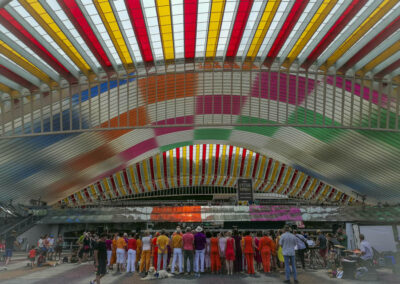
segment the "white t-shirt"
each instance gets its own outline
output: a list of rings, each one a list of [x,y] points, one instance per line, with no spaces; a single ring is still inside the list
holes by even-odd
[[[38,241],[38,247],[42,248],[43,246],[43,241],[41,237]]]
[[[360,248],[361,252],[365,252],[365,254],[361,256],[361,259],[365,260],[372,259],[373,257],[373,251],[371,246],[369,242],[365,240],[363,240],[360,245]]]
[[[146,236],[148,237],[143,237],[142,240],[142,250],[145,251],[150,250],[151,248],[151,236]]]
[[[48,240],[49,246],[53,246],[54,242],[54,238],[48,238]]]
[[[224,257],[225,254],[225,251],[227,240],[225,237],[221,237],[219,240],[219,244],[221,252],[221,253]]]

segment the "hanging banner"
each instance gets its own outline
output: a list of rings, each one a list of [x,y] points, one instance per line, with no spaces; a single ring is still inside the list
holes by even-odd
[[[252,180],[250,179],[238,179],[237,185],[238,187],[238,196],[237,196],[239,205],[241,203],[252,204],[253,202],[253,195]]]

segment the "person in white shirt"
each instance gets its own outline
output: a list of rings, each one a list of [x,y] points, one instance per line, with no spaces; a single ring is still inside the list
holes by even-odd
[[[48,259],[51,260],[52,260],[52,259],[54,252],[54,242],[55,240],[53,235],[50,235],[47,240],[48,242]]]
[[[225,262],[225,251],[227,240],[227,239],[224,232],[221,232],[221,237],[220,235],[219,242],[220,254],[221,264],[224,264]],[[222,268],[220,269],[222,270],[224,269],[224,265],[221,265]]]
[[[365,240],[365,236],[362,234],[360,234],[360,238],[361,242],[360,247],[361,254],[360,259],[363,261],[369,261],[373,259],[373,252],[372,247],[369,242]]]

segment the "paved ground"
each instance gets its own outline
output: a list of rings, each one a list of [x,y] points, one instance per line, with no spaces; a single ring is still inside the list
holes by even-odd
[[[64,264],[53,267],[44,267],[31,269],[26,266],[27,261],[26,258],[18,257],[8,266],[8,270],[2,271],[0,265],[0,284],[38,284],[53,283],[62,284],[89,283],[94,277],[94,267],[90,264]],[[284,274],[275,273],[270,276],[266,276],[263,274],[259,273],[254,277],[250,277],[245,274],[237,274],[232,276],[204,274],[200,278],[196,278],[189,276],[178,276],[166,279],[147,281],[139,281],[143,283],[178,284],[196,283],[213,284],[232,283],[236,284],[269,283],[282,283],[284,279]],[[341,279],[330,279],[325,270],[309,270],[305,271],[300,271],[298,276],[300,283],[316,283],[320,284],[329,283],[341,283],[345,284],[356,283],[363,283],[360,281],[353,281]],[[116,275],[111,273],[105,276],[102,280],[102,284],[129,284],[140,280],[139,274],[127,274],[125,273]],[[400,283],[400,278],[395,276],[389,271],[383,270],[379,272],[379,281],[370,281],[367,283],[387,283],[389,284]]]

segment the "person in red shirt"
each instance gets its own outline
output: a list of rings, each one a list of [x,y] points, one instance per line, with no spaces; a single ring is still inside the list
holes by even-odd
[[[153,263],[153,267],[157,267],[158,256],[158,252],[157,239],[160,234],[158,233],[160,232],[156,232],[155,236],[152,240],[152,247]]]
[[[210,249],[211,267],[211,271],[213,274],[219,272],[221,268],[220,257],[220,251],[219,244],[218,233],[214,232],[213,236],[210,240]]]
[[[253,238],[250,234],[250,232],[246,232],[245,236],[242,240],[242,250],[245,254],[247,265],[247,270],[248,274],[255,274],[254,267],[254,253],[255,243]]]
[[[30,251],[29,252],[28,259],[29,257],[30,263],[31,268],[33,268],[35,261],[36,255],[36,251],[35,246],[32,246]]]
[[[128,273],[132,272],[133,274],[135,271],[136,258],[137,242],[136,238],[131,234],[129,237],[127,245],[128,253],[127,263],[126,272]]]

